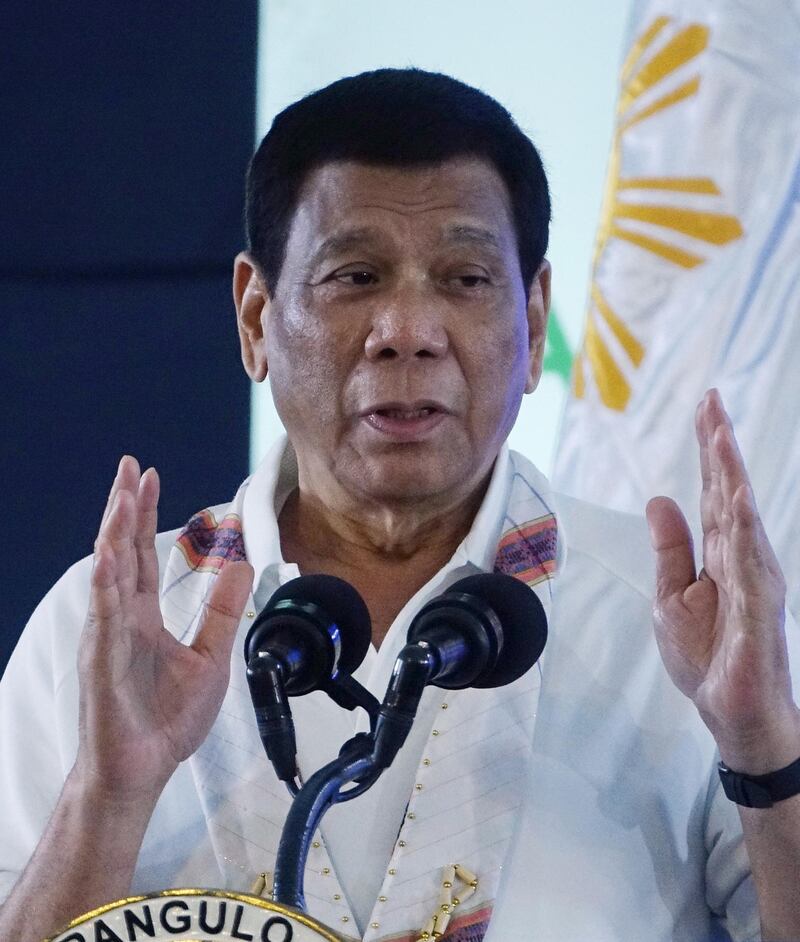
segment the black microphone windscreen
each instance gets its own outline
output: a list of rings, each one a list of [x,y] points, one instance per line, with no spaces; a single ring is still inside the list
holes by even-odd
[[[339,668],[347,673],[352,673],[361,663],[366,655],[371,639],[371,619],[366,605],[357,590],[347,582],[337,577],[325,574],[302,575],[284,584],[273,594],[264,610],[268,612],[280,602],[286,600],[312,603],[322,609],[330,620],[339,627],[341,638],[341,652]]]
[[[542,654],[547,638],[547,618],[541,602],[533,590],[516,578],[500,573],[481,573],[462,579],[448,588],[443,597],[453,594],[477,597],[492,609],[503,627],[503,645],[494,667],[482,674],[471,686],[486,688],[505,685],[517,679],[529,670]]]

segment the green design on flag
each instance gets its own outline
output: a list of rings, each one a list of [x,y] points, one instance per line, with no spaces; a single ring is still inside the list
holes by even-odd
[[[553,372],[561,376],[565,383],[569,382],[573,358],[573,354],[570,349],[564,333],[562,329],[555,309],[551,308],[546,337],[545,351],[543,365],[543,370],[547,372]]]

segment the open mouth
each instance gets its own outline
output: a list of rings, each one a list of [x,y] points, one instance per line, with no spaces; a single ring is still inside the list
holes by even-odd
[[[386,406],[379,406],[363,416],[369,426],[383,436],[396,441],[410,442],[426,438],[447,416],[446,411],[434,404],[412,407],[390,404]]]
[[[375,410],[374,414],[380,416],[396,420],[406,420],[423,419],[440,411],[432,407],[423,407],[418,409],[398,409],[392,408]]]

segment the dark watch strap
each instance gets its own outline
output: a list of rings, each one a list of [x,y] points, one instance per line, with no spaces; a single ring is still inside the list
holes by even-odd
[[[776,771],[760,775],[747,775],[735,772],[719,761],[718,768],[723,789],[728,798],[740,805],[753,808],[770,808],[776,802],[786,799],[800,793],[800,757],[788,766]]]

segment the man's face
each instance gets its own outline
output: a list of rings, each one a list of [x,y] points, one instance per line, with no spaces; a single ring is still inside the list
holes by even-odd
[[[309,175],[291,224],[283,267],[271,301],[263,290],[258,327],[242,333],[249,373],[258,380],[268,368],[275,404],[297,453],[301,479],[316,491],[339,487],[356,500],[391,505],[423,501],[444,507],[469,496],[486,476],[514,421],[523,391],[534,389],[540,373],[550,269],[545,265],[534,282],[526,304],[508,193],[493,167],[477,159],[455,159],[429,169],[380,168],[351,162],[327,164]]]

